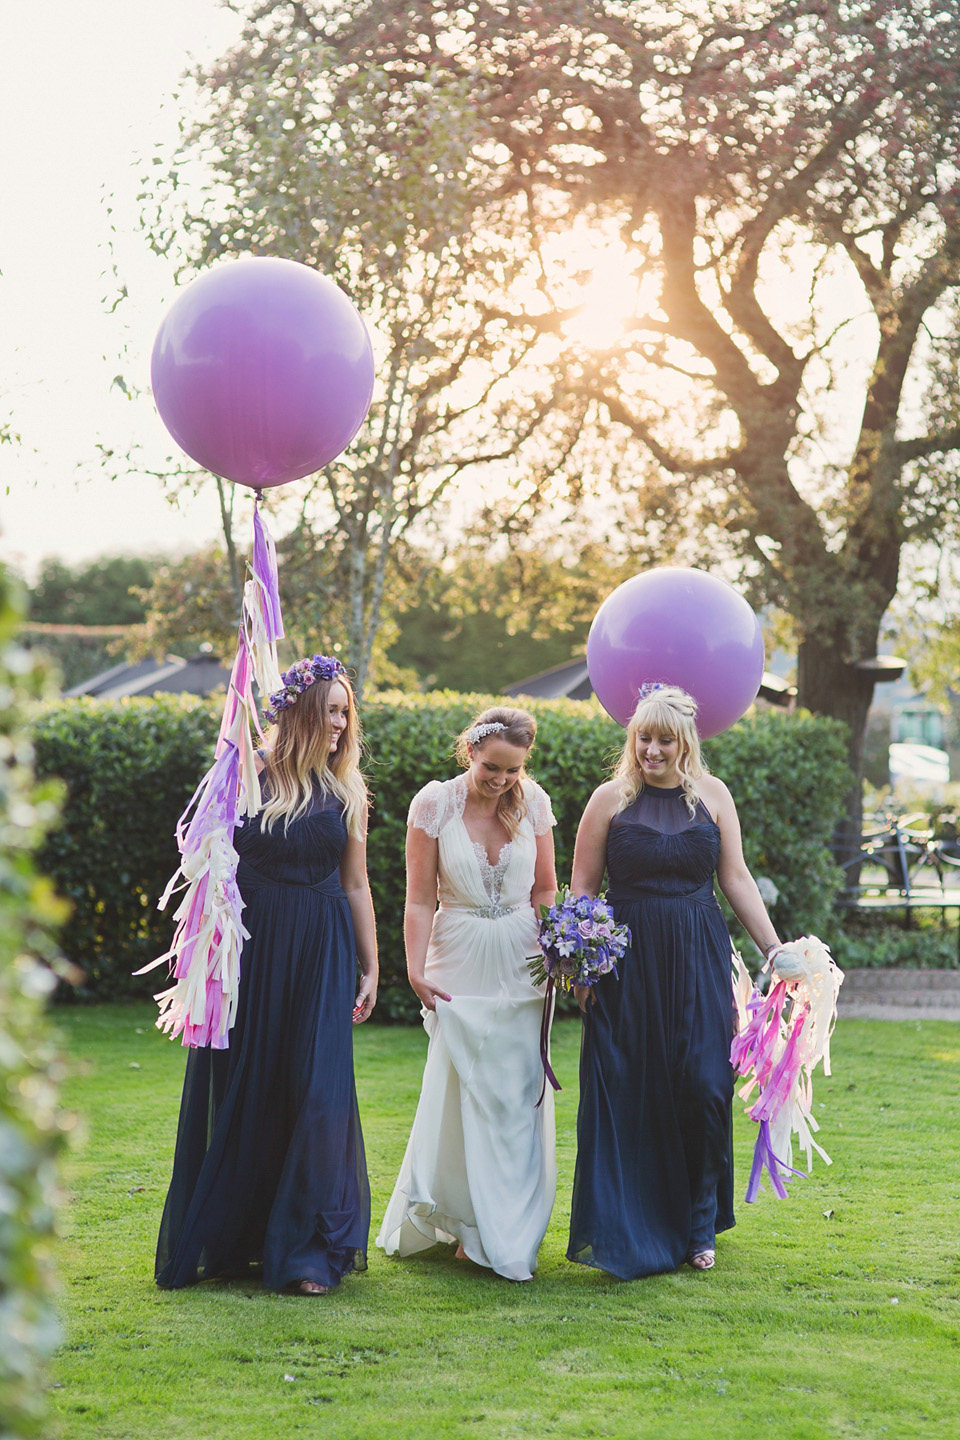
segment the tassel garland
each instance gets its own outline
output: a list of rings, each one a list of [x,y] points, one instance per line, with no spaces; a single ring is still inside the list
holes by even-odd
[[[766,995],[756,986],[748,996],[749,978],[738,954],[735,958],[734,992],[740,1027],[731,1047],[731,1064],[745,1082],[737,1094],[746,1101],[756,1089],[759,1093],[747,1112],[759,1125],[746,1201],[753,1204],[759,1193],[764,1169],[777,1196],[785,1198],[788,1180],[805,1173],[793,1168],[792,1136],[805,1153],[808,1171],[812,1166],[814,1149],[828,1165],[831,1159],[813,1137],[819,1127],[813,1113],[812,1072],[822,1060],[824,1075],[830,1075],[830,1038],[835,1024],[837,999],[843,976],[825,945],[815,937],[806,936],[778,948],[764,969],[770,969],[770,984]]]
[[[260,515],[258,494],[254,517],[254,541],[250,577],[245,584],[237,647],[212,766],[189,802],[175,829],[181,860],[157,906],[163,910],[176,892],[185,892],[175,915],[176,927],[171,949],[135,973],[142,974],[168,962],[175,984],[155,996],[160,1008],[157,1026],[188,1045],[225,1049],[236,1015],[242,945],[248,934],[241,921],[243,903],[236,882],[238,858],[232,836],[240,817],[256,815],[261,806],[261,794],[252,734],[263,735],[253,695],[254,681],[263,696],[281,688],[276,642],[283,634],[274,543]]]

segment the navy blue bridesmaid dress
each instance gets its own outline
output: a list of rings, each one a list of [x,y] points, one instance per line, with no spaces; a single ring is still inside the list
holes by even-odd
[[[370,1198],[354,1079],[352,1010],[356,991],[356,951],[351,914],[337,871],[347,838],[340,801],[316,791],[309,811],[284,830],[282,818],[268,834],[257,816],[237,828],[238,884],[244,901],[243,922],[250,935],[242,950],[238,1013],[227,1050],[191,1049],[188,1054],[172,1178],[161,1223],[156,1264],[157,1284],[173,1289],[214,1277],[235,1277],[261,1271],[265,1287],[276,1291],[305,1279],[333,1288],[348,1271],[366,1269]]]
[[[633,941],[619,966],[619,978],[604,976],[596,986],[596,1004],[587,1006],[582,1038],[577,1153],[568,1258],[626,1279],[676,1270],[691,1253],[714,1247],[716,1234],[733,1226],[732,1106],[734,1078],[729,1056],[733,1025],[730,937],[712,885],[720,850],[720,831],[701,802],[691,818],[682,789],[647,788],[611,821],[607,845],[608,894],[618,923],[628,924]]]

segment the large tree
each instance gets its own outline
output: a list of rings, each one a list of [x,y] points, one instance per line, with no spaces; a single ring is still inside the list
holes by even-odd
[[[473,151],[497,169],[503,216],[523,220],[525,240],[536,251],[544,236],[587,216],[599,229],[613,225],[638,260],[636,303],[620,343],[585,356],[564,375],[614,428],[642,448],[685,496],[687,520],[738,558],[756,596],[780,604],[796,622],[800,703],[848,722],[851,738],[850,844],[858,833],[863,740],[880,622],[897,590],[903,546],[929,537],[941,522],[960,438],[956,393],[935,393],[928,406],[916,381],[928,345],[958,348],[949,302],[960,280],[960,25],[956,0],[920,4],[883,0],[651,4],[644,0],[457,0],[358,0],[351,10],[276,0],[259,5],[259,25],[273,36],[311,32],[336,51],[341,66],[376,66],[396,103],[427,83],[469,84],[478,120]],[[501,307],[520,335],[558,329],[556,311],[519,300]]]
[[[558,398],[554,375],[517,390],[509,376],[538,342],[537,334],[507,324],[501,302],[524,261],[497,212],[506,202],[494,192],[499,180],[482,148],[471,81],[438,71],[399,91],[376,65],[340,59],[297,6],[289,7],[279,31],[262,5],[251,5],[242,41],[221,63],[199,75],[201,114],[175,158],[167,183],[151,189],[149,232],[157,250],[179,244],[192,269],[229,254],[275,254],[303,261],[337,280],[356,302],[373,333],[379,382],[368,420],[349,451],[297,490],[298,512],[287,545],[303,562],[315,553],[316,599],[339,612],[324,629],[345,625],[348,655],[362,687],[381,620],[392,550],[410,528],[438,510],[454,480],[467,468],[498,463],[507,468],[523,453],[525,474],[541,473],[535,439],[545,427],[561,448],[577,437],[587,402],[570,392]],[[482,233],[473,221],[482,212],[490,222]],[[231,524],[223,506],[229,550]]]

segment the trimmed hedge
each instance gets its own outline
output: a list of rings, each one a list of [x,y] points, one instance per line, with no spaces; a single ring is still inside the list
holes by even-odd
[[[40,772],[63,777],[70,792],[62,827],[47,841],[42,862],[75,908],[66,936],[66,951],[87,973],[82,992],[101,998],[148,994],[157,987],[158,974],[136,978],[130,973],[170,944],[171,918],[156,911],[156,901],[177,863],[173,826],[210,760],[219,721],[219,703],[176,696],[146,700],[65,702],[42,713],[34,728]],[[783,933],[829,932],[832,900],[839,878],[826,849],[849,782],[842,726],[830,720],[770,713],[741,724],[704,747],[712,769],[731,786],[742,817],[747,859],[755,873],[771,877],[781,894],[773,913]],[[375,798],[369,838],[369,869],[379,925],[383,979],[380,1018],[412,1017],[417,1003],[405,982],[402,942],[405,826],[410,797],[429,779],[455,774],[454,737],[492,697],[441,692],[423,695],[384,693],[364,704],[368,779]],[[551,795],[557,820],[558,876],[568,879],[576,830],[584,804],[621,746],[623,731],[593,702],[529,701],[541,727],[530,770]]]
[[[165,971],[138,978],[131,973],[170,946],[174,905],[159,913],[155,904],[179,861],[173,829],[211,760],[219,725],[218,704],[193,698],[162,696],[111,703],[77,699],[46,708],[33,725],[38,774],[60,776],[69,792],[60,827],[49,836],[39,860],[73,910],[62,940],[66,955],[84,970],[85,979],[70,995],[104,998],[149,997]]]

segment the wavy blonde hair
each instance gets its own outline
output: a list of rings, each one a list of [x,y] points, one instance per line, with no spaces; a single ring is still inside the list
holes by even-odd
[[[488,741],[499,740],[530,751],[533,746],[537,731],[537,722],[529,712],[516,708],[495,706],[484,711],[458,736],[455,748],[456,758],[464,769],[469,768],[471,761],[469,745],[481,753]],[[528,809],[521,782],[527,777],[523,765],[515,781],[498,798],[496,814],[513,840]],[[473,741],[470,740],[470,733],[476,726],[496,724],[504,727]]]
[[[334,795],[342,802],[348,834],[363,839],[368,792],[360,771],[361,733],[352,689],[345,674],[330,680],[317,680],[297,697],[296,703],[280,711],[271,733],[271,746],[265,753],[264,775],[270,793],[261,813],[263,828],[270,833],[277,820],[282,819],[285,833],[290,823],[307,813],[316,783],[325,795]],[[332,686],[340,684],[348,696],[347,724],[332,755],[329,747],[333,731],[327,705]]]
[[[701,758],[699,734],[696,727],[697,701],[680,687],[664,685],[640,700],[628,724],[624,746],[612,778],[619,786],[618,812],[627,807],[645,787],[636,749],[637,735],[643,732],[661,736],[676,736],[679,742],[677,768],[690,816],[694,817],[700,797],[695,781],[708,771]]]

